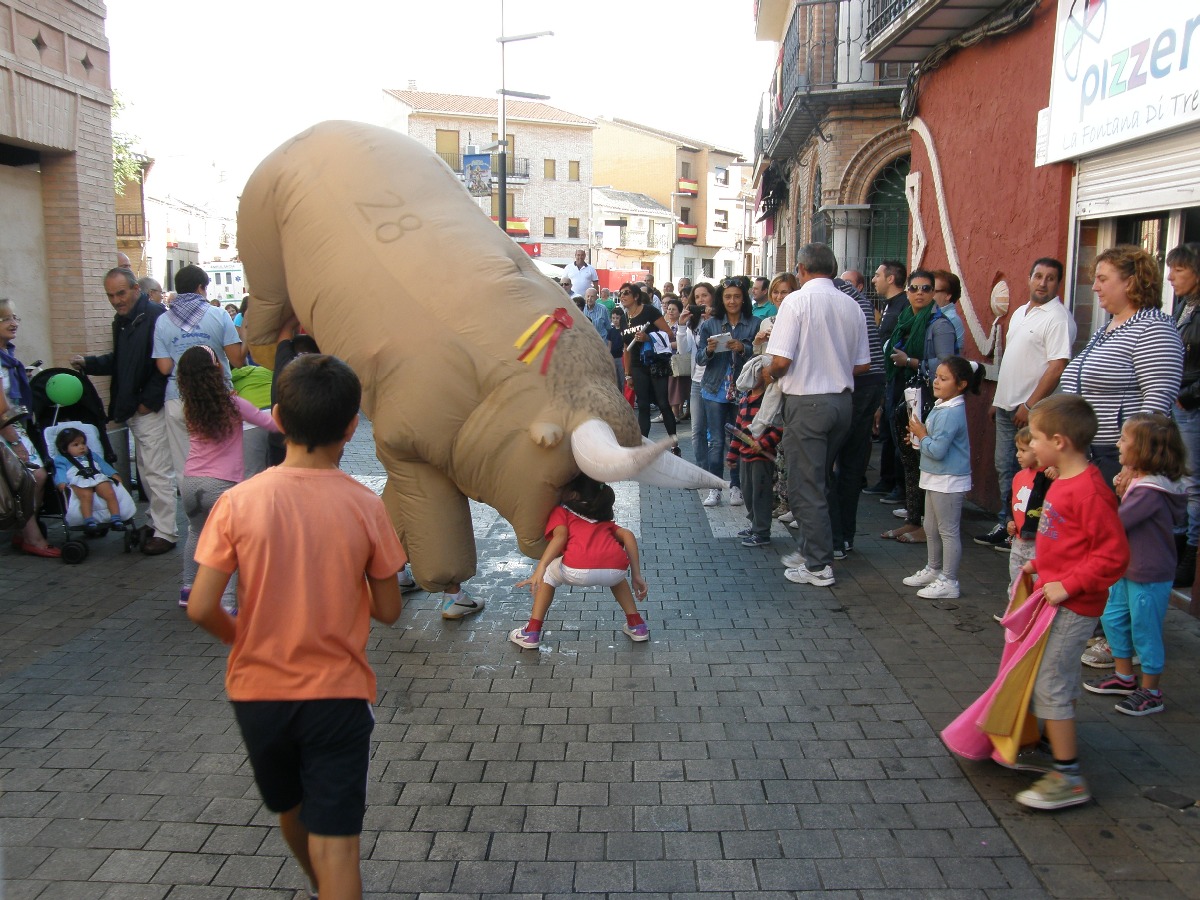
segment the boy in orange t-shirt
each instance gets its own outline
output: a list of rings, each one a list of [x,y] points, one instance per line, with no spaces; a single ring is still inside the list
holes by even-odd
[[[361,897],[359,841],[363,823],[376,682],[365,653],[371,618],[391,625],[402,611],[397,577],[407,560],[380,499],[337,468],[343,451],[357,427],[361,385],[349,366],[332,356],[310,355],[294,361],[280,377],[273,416],[287,440],[285,462],[229,490],[215,503],[194,555],[199,566],[188,604],[188,617],[232,647],[227,665],[226,686],[265,806],[278,814],[284,838],[309,879],[315,897]],[[220,597],[233,571],[238,572],[239,614],[236,620],[221,608]]]

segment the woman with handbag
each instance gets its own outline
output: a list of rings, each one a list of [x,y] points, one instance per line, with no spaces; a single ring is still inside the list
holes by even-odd
[[[895,328],[884,347],[885,373],[899,401],[894,410],[890,411],[903,471],[905,508],[894,510],[894,515],[904,519],[904,525],[884,532],[880,537],[910,544],[925,543],[926,537],[923,527],[924,491],[920,488],[920,453],[909,440],[909,408],[905,398],[905,388],[916,387],[921,389],[922,417],[934,404],[931,385],[932,375],[942,358],[954,355],[956,337],[952,323],[941,313],[934,301],[934,275],[928,271],[918,268],[910,274],[907,286],[908,307],[901,312]]]
[[[762,321],[751,315],[747,285],[749,280],[736,276],[722,281],[720,294],[716,299],[711,318],[702,324],[697,335],[696,363],[705,367],[700,389],[710,438],[707,471],[722,478],[729,445],[727,427],[734,424],[738,408],[737,378],[745,362],[753,356],[752,343]],[[730,473],[730,506],[743,505],[739,473],[735,467]],[[720,503],[720,490],[711,490],[702,505],[715,506]]]
[[[659,310],[645,301],[641,286],[630,281],[621,286],[618,297],[626,315],[626,325],[623,331],[625,376],[627,384],[632,384],[637,400],[640,431],[644,437],[648,437],[651,425],[651,404],[657,405],[663,415],[663,423],[668,435],[675,439],[677,423],[668,399],[668,380],[670,376],[669,352],[670,328]],[[651,337],[660,333],[668,350],[665,361],[658,359],[656,354],[645,354],[646,348],[655,346]],[[672,452],[679,456],[678,444],[676,439]]]
[[[20,322],[11,300],[0,297],[0,378],[3,382],[0,395],[0,438],[30,471],[35,481],[33,511],[21,530],[12,536],[13,547],[28,555],[49,558],[61,558],[61,551],[47,543],[38,525],[36,512],[40,507],[47,475],[35,446],[19,422],[22,411],[30,409],[32,402],[32,391],[23,365],[15,356],[14,341]]]

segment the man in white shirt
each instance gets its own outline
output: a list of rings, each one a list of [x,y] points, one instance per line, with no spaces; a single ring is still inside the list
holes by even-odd
[[[798,550],[782,558],[788,581],[824,586],[833,585],[833,544],[829,496],[834,460],[850,429],[854,375],[868,371],[871,362],[865,318],[857,302],[838,289],[831,280],[837,271],[837,260],[828,245],[816,243],[803,246],[796,256],[801,289],[788,296],[780,307],[765,353],[773,358],[766,370],[768,382],[777,381],[783,393],[784,447],[788,461],[788,496],[793,515],[800,525]]]
[[[574,263],[564,267],[564,274],[571,279],[571,288],[570,293],[574,296],[585,296],[588,289],[593,287],[598,288],[598,274],[594,267],[587,263],[585,251],[575,250]]]
[[[1011,314],[990,417],[995,423],[994,460],[998,476],[1001,502],[997,523],[988,533],[974,537],[975,543],[1005,552],[1009,549],[1006,527],[1011,515],[1011,483],[1017,467],[1014,442],[1017,431],[1028,424],[1030,408],[1055,391],[1070,357],[1076,334],[1076,324],[1058,296],[1064,269],[1062,262],[1052,258],[1040,258],[1033,263],[1030,275],[1030,300]]]

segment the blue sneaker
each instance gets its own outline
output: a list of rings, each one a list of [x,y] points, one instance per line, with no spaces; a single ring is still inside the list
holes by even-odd
[[[644,622],[632,627],[627,624],[623,626],[623,631],[633,642],[644,642],[649,640],[648,626]]]
[[[442,619],[454,620],[478,613],[484,609],[485,601],[481,599],[475,600],[469,597],[465,591],[461,591],[458,595],[443,594],[443,601],[441,611]]]
[[[540,645],[540,631],[533,632],[527,631],[525,627],[521,627],[510,632],[509,636],[509,640],[523,649],[537,649]]]
[[[744,547],[764,547],[771,545],[771,539],[768,537],[759,536],[752,533],[741,542]]]
[[[752,535],[754,531],[750,528],[741,530],[735,535],[739,538],[746,538]]]

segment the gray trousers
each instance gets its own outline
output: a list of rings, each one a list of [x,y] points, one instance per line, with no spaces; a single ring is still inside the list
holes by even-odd
[[[849,431],[852,412],[852,394],[847,391],[837,394],[785,395],[783,442],[788,462],[788,497],[790,509],[799,525],[798,548],[809,570],[819,570],[832,563],[833,543],[830,507],[832,500],[832,473],[834,461]]]
[[[747,515],[752,533],[757,536],[769,539],[772,521],[773,503],[773,487],[775,468],[775,462],[766,460],[741,460],[739,464],[741,489],[743,494]]]
[[[203,476],[182,476],[181,481],[181,499],[189,524],[184,556],[183,585],[189,587],[193,584],[198,567],[194,557],[200,534],[214,505],[221,495],[234,486],[235,482]],[[228,605],[233,602],[236,591],[236,572],[230,579],[222,598],[223,604]]]
[[[927,558],[929,567],[941,571],[948,580],[957,581],[962,551],[960,528],[961,514],[965,492],[946,493],[934,490],[925,490],[924,526],[927,537]]]
[[[857,513],[863,480],[868,466],[872,448],[872,432],[875,412],[879,409],[885,386],[881,383],[856,388],[852,396],[852,417],[847,437],[837,457],[835,485],[830,513],[835,548],[841,548],[843,544],[854,545],[857,522]]]

